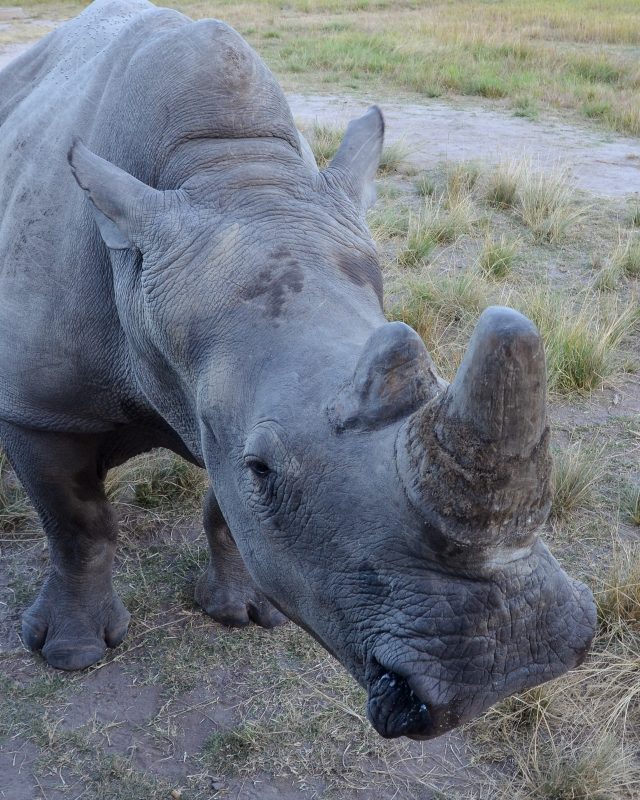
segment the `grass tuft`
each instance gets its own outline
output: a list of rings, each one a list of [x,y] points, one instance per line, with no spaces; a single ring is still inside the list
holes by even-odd
[[[636,526],[640,526],[640,486],[630,486],[623,492],[622,497],[621,508],[625,515],[627,520]]]
[[[384,241],[399,238],[407,235],[411,224],[411,215],[409,209],[401,203],[387,203],[379,202],[368,212],[367,221],[371,234],[376,241]]]
[[[519,185],[522,166],[520,162],[510,161],[499,164],[495,169],[488,173],[485,188],[485,198],[488,204],[502,210],[513,208],[517,202]]]
[[[432,276],[425,280],[415,281],[407,285],[403,300],[388,310],[389,319],[402,321],[414,328],[423,339],[438,368],[445,377],[452,378],[461,360],[471,330],[478,316],[491,303],[487,285],[479,274],[471,269],[459,274]]]
[[[640,238],[630,238],[625,242],[621,242],[612,259],[615,263],[620,273],[626,276],[635,278],[640,277]]]
[[[579,442],[570,446],[554,452],[553,463],[553,493],[551,514],[557,518],[565,518],[579,508],[588,508],[592,507],[596,493],[596,488],[606,472],[606,467],[600,454],[588,451]]]
[[[427,260],[438,243],[433,233],[431,221],[424,212],[408,216],[408,228],[406,241],[397,254],[396,259],[398,264],[403,267],[416,268]]]
[[[398,141],[387,145],[383,148],[378,169],[378,174],[384,176],[399,172],[405,166],[409,150],[403,141]]]
[[[519,172],[519,185],[517,195],[518,199],[517,208],[520,219],[532,232],[537,240],[556,244],[565,237],[570,226],[584,215],[585,209],[575,204],[566,170],[559,170],[553,174],[535,170],[530,161],[524,161]]]
[[[511,272],[515,261],[518,248],[518,242],[502,234],[498,240],[487,235],[480,255],[478,265],[480,270],[486,277],[499,280],[507,277]]]
[[[595,594],[599,621],[601,629],[608,634],[625,635],[628,630],[640,634],[640,548],[637,544],[633,547],[619,545],[614,555],[612,567],[603,582],[603,588]],[[640,661],[638,667],[640,680]],[[638,691],[640,700],[640,685]]]
[[[341,143],[345,132],[344,128],[316,121],[311,126],[306,134],[312,151],[314,155],[319,169],[325,169],[336,154]]]
[[[429,197],[435,194],[437,188],[437,184],[431,176],[426,173],[417,178],[414,184],[417,194],[421,197]]]
[[[448,203],[456,204],[472,193],[476,185],[481,174],[481,169],[479,164],[475,162],[461,162],[449,167],[446,174],[446,186],[445,193]]]
[[[602,386],[605,380],[616,371],[618,364],[618,350],[621,340],[635,328],[640,315],[640,310],[633,300],[620,309],[617,303],[603,305],[590,292],[578,301],[545,288],[535,288],[514,301],[521,311],[535,322],[544,340],[546,354],[549,389],[560,393],[589,392]]]

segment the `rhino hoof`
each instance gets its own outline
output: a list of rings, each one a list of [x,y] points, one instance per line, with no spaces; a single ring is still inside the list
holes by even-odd
[[[287,618],[273,606],[261,592],[254,587],[244,587],[243,589],[222,587],[214,583],[208,571],[199,578],[195,588],[195,601],[205,612],[209,616],[219,623],[228,627],[243,627],[252,622],[267,629],[274,628],[287,622]]]
[[[51,667],[66,670],[79,670],[90,666],[104,657],[107,647],[113,648],[120,644],[126,636],[130,616],[117,595],[113,595],[110,605],[87,615],[85,606],[75,620],[71,614],[57,614],[56,609],[66,605],[54,603],[46,590],[22,616],[22,636],[25,646],[34,651],[41,650],[44,658]]]

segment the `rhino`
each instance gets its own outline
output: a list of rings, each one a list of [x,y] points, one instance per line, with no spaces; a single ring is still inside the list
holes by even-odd
[[[385,320],[379,260],[365,221],[383,143],[384,119],[376,106],[350,123],[331,165],[319,171],[273,75],[240,35],[219,20],[194,21],[141,0],[97,0],[77,17],[61,26],[0,72],[0,441],[41,518],[49,543],[50,569],[39,595],[23,616],[22,641],[55,668],[76,671],[95,663],[125,638],[130,616],[111,583],[118,524],[103,487],[107,470],[153,448],[164,447],[207,470],[210,484],[203,515],[211,562],[195,587],[195,601],[209,616],[228,627],[255,623],[268,629],[292,619],[332,653],[367,691],[367,718],[382,737],[434,738],[485,710],[501,698],[557,677],[582,662],[595,630],[595,611],[590,589],[566,575],[537,534],[550,508],[550,465],[544,350],[536,326],[511,308],[491,307],[482,314],[452,384],[441,379],[419,335],[404,323]]]

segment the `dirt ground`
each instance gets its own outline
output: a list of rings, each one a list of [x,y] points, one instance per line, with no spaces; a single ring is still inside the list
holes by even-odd
[[[205,617],[192,603],[193,583],[206,562],[206,546],[195,507],[142,510],[126,494],[119,501],[123,534],[115,585],[133,616],[127,641],[96,666],[79,674],[60,674],[23,648],[19,636],[21,613],[35,595],[47,568],[46,542],[36,522],[30,517],[15,531],[0,534],[0,799],[13,800],[160,800],[330,798],[373,800],[422,800],[507,797],[518,768],[513,756],[489,755],[485,738],[498,730],[483,722],[428,743],[382,742],[363,719],[364,696],[332,658],[291,624],[270,633],[253,628],[230,632]],[[476,100],[433,102],[382,102],[390,141],[404,142],[406,168],[384,183],[383,201],[392,203],[412,194],[416,174],[431,170],[440,181],[439,163],[481,162],[484,167],[524,155],[531,156],[543,171],[565,166],[586,207],[598,208],[597,224],[584,223],[578,236],[579,249],[525,242],[532,264],[544,263],[552,280],[578,286],[588,281],[592,252],[615,247],[615,228],[640,196],[640,140],[567,124],[555,117],[527,120]],[[607,463],[598,502],[575,513],[570,522],[549,524],[546,534],[554,553],[575,574],[589,580],[611,556],[612,540],[634,542],[639,528],[617,509],[620,485],[637,482],[640,451],[640,376],[630,368],[591,394],[554,399],[551,416],[557,448],[580,442]],[[289,94],[293,115],[304,130],[318,121],[345,122],[367,106],[371,99],[344,95]],[[474,257],[479,243],[469,240],[447,249],[442,262]],[[0,47],[0,69],[29,46],[24,41]],[[559,799],[633,797],[634,788],[617,794],[553,795]],[[637,335],[625,341],[622,357],[637,361],[640,345]],[[0,12],[0,31],[7,33],[18,11]],[[638,759],[637,738],[625,743],[628,758]],[[398,268],[389,266],[391,287],[397,285]],[[637,279],[624,290],[637,298]],[[498,215],[497,226],[512,224]],[[520,279],[527,282],[529,274],[524,266]],[[548,797],[534,792],[517,797]]]

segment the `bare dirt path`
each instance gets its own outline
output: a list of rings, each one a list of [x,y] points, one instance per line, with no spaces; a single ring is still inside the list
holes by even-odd
[[[468,104],[460,105],[431,100],[427,104],[381,103],[386,120],[388,141],[402,140],[409,151],[409,161],[422,168],[443,160],[454,161],[478,160],[488,164],[528,156],[544,170],[566,166],[576,187],[602,196],[617,197],[640,192],[640,139],[599,132],[553,120],[536,121]],[[288,97],[294,116],[300,123],[309,124],[315,120],[333,124],[343,124],[367,108],[369,103],[352,97],[329,95],[324,96],[293,94]]]

